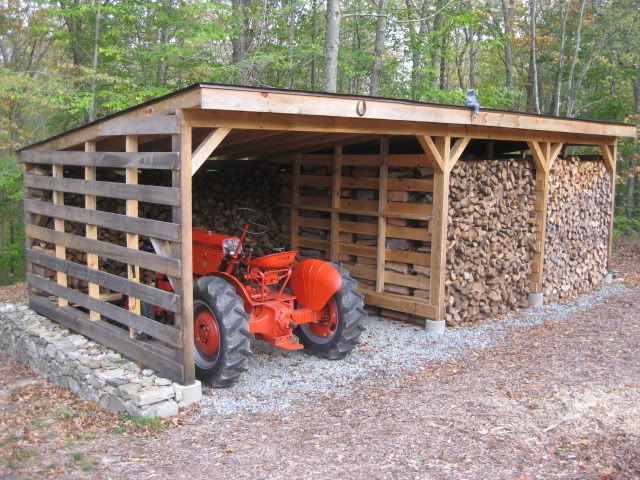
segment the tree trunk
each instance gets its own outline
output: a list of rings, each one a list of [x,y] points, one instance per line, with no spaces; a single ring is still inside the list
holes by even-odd
[[[317,24],[316,20],[317,8],[317,0],[312,0],[312,8],[311,31],[311,43],[315,50],[316,39],[317,33]],[[316,57],[315,52],[312,57],[310,68],[310,80],[311,90],[314,91],[316,90]]]
[[[513,89],[513,58],[512,49],[513,27],[513,6],[514,0],[501,0],[501,4],[504,22],[504,31],[505,35],[504,42],[505,68],[505,72],[506,76],[505,81],[507,89]]]
[[[576,33],[573,57],[569,72],[568,87],[567,110],[567,116],[571,117],[575,116],[575,105],[577,94],[575,83],[575,71],[581,47],[581,32],[584,16],[584,12],[586,4],[586,0],[581,0],[579,18]]]
[[[538,114],[540,113],[539,90],[538,81],[536,44],[537,42],[536,26],[537,22],[537,0],[530,0],[530,13],[531,21],[530,25],[531,31],[530,56],[529,75],[529,83],[530,95],[528,95],[528,109],[533,111]]]
[[[469,88],[476,88],[475,76],[476,58],[476,50],[474,44],[474,37],[475,33],[471,27],[469,27],[464,29],[465,38],[466,44],[466,48],[468,53],[469,65]]]
[[[294,81],[294,51],[295,43],[296,13],[295,2],[291,0],[289,5],[290,9],[289,15],[288,36],[288,62],[287,85],[287,89],[293,89]]]
[[[323,91],[331,93],[335,93],[337,88],[337,73],[339,46],[339,41],[341,14],[341,9],[340,0],[327,0],[326,19],[326,28],[324,54],[323,85]]]
[[[246,16],[244,0],[232,0],[232,10],[237,30],[231,40],[232,46],[232,63],[238,70],[235,75],[236,82],[240,84],[246,83],[246,75],[239,70],[240,64],[244,61],[246,52],[245,21],[245,14]]]
[[[629,171],[627,179],[627,185],[626,214],[627,218],[632,218],[635,212],[635,191],[637,184],[637,177],[636,154],[632,152],[630,155],[629,166]],[[637,73],[632,85],[635,102],[636,115],[640,121],[640,66],[636,66],[635,71]]]
[[[94,39],[93,43],[92,66],[93,71],[91,85],[92,98],[88,114],[88,118],[89,122],[96,120],[97,114],[97,71],[99,59],[100,21],[101,23],[101,6],[102,8],[101,0],[97,0],[95,4],[97,8],[95,15]]]
[[[372,69],[370,89],[370,96],[378,96],[380,89],[380,80],[383,62],[387,17],[385,16],[386,6],[386,0],[379,0],[377,14],[378,12],[374,52],[374,60]]]
[[[168,42],[168,25],[166,20],[164,20],[160,28],[159,37],[159,42],[163,51],[163,58],[160,59],[158,63],[156,75],[156,86],[164,86],[166,82],[167,63],[164,57],[165,54],[164,49]],[[165,18],[170,18],[172,4],[171,0],[164,0],[162,4],[162,9],[165,10]]]
[[[561,0],[561,23],[560,40],[559,55],[558,68],[554,95],[552,101],[550,112],[552,115],[559,116],[560,114],[561,100],[562,82],[564,70],[565,52],[566,26],[568,14],[566,0]]]

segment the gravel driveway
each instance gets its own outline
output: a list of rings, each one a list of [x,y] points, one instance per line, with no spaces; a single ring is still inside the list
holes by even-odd
[[[346,362],[325,362],[297,353],[282,354],[261,346],[242,382],[231,390],[207,391],[203,408],[185,425],[169,430],[156,439],[121,440],[99,439],[85,446],[87,452],[102,459],[94,471],[102,478],[294,478],[313,479],[342,478],[356,479],[465,478],[473,479],[640,478],[640,290],[617,286],[600,293],[583,296],[579,303],[525,311],[469,329],[454,330],[437,339],[411,327],[371,319],[362,347]]]

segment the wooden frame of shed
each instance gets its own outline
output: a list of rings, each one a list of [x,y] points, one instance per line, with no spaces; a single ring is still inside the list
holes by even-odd
[[[375,282],[375,288],[364,289],[365,303],[438,321],[445,317],[444,288],[449,179],[450,171],[472,140],[516,142],[531,151],[536,167],[537,236],[529,291],[542,292],[545,229],[549,170],[563,148],[569,145],[597,146],[608,169],[615,179],[617,138],[636,135],[636,127],[490,110],[474,115],[472,109],[387,99],[204,84],[199,84],[24,148],[19,154],[25,169],[25,212],[30,306],[41,314],[114,349],[186,385],[194,382],[192,295],[192,176],[210,158],[289,161],[291,173],[284,176],[291,186],[291,199],[279,204],[290,213],[290,242],[293,249],[305,245],[324,250],[328,259],[339,260],[341,254],[353,253],[375,259],[366,266],[351,267]],[[385,261],[407,261],[407,255],[413,263],[430,268],[430,275],[418,278],[385,271]],[[165,325],[140,315],[140,300],[175,312],[175,325]],[[432,204],[397,203],[386,199],[389,189],[429,192]],[[404,252],[385,247],[387,235],[423,241],[431,246],[428,252]],[[389,153],[389,137],[414,136],[424,151],[411,155]],[[140,268],[169,275],[176,293],[169,293],[140,282]],[[433,179],[399,179],[388,176],[389,167],[433,167]],[[171,207],[171,222],[138,217],[139,201]],[[381,146],[377,155],[344,155],[342,146],[378,138]],[[171,178],[171,186],[139,185],[138,170],[165,170]],[[378,200],[343,200],[339,191],[347,187],[377,189]],[[385,292],[385,281],[428,291],[428,298],[414,298]],[[377,235],[376,247],[340,242],[340,231]],[[127,204],[124,214],[97,210],[96,197],[120,198]],[[344,165],[366,166],[380,169],[376,178],[342,177]],[[126,246],[98,240],[98,228],[115,229],[126,233]],[[99,269],[101,257],[127,264],[127,279]],[[298,236],[301,225],[329,230],[328,240],[319,242]],[[301,169],[307,163],[329,165],[332,175],[325,177],[303,174]],[[328,187],[332,195],[324,201],[305,196],[304,188],[310,186]],[[124,182],[103,181],[97,173],[106,168],[124,170]],[[102,290],[118,292],[129,297],[126,309],[109,303]],[[388,221],[391,217],[425,222],[423,228],[397,226]],[[65,221],[85,224],[85,236],[65,232]],[[65,194],[84,195],[84,208],[65,205]],[[374,216],[377,222],[360,223],[341,219],[342,214]],[[140,235],[154,240],[155,253],[138,251]],[[86,253],[85,265],[67,259],[67,248]],[[86,294],[68,285],[68,276],[87,282]],[[84,178],[65,178],[65,168],[83,168]],[[38,274],[35,267],[55,270],[55,281]],[[324,212],[325,218],[302,217],[302,211]],[[50,201],[44,201],[32,192],[51,191]],[[48,250],[33,248],[36,240],[54,246]],[[133,332],[143,332],[157,341],[139,340]],[[41,218],[53,218],[52,228],[45,228]],[[310,154],[330,147],[333,154]],[[48,174],[35,175],[33,170],[45,168]],[[32,290],[44,292],[46,296],[32,294]]]

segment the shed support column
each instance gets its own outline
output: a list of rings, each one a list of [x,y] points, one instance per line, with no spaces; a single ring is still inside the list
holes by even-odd
[[[447,246],[447,224],[448,220],[450,172],[470,141],[469,137],[461,137],[452,145],[450,136],[438,137],[434,139],[429,136],[417,136],[418,140],[426,154],[431,158],[434,168],[432,217],[430,222],[431,238],[430,301],[435,310],[435,319],[426,321],[426,330],[439,333],[444,331],[446,315],[445,298],[446,256]]]
[[[54,205],[64,205],[64,192],[60,191],[52,191],[52,200]],[[66,249],[65,245],[55,244],[55,252],[56,258],[64,260],[66,259]],[[63,287],[67,287],[67,274],[59,271],[56,271],[56,277],[57,283]],[[52,165],[52,177],[60,177],[60,178],[64,176],[64,165]],[[65,232],[65,221],[56,217],[54,220],[54,229],[58,232]],[[68,305],[68,299],[59,296],[57,300],[58,306],[63,307]]]
[[[332,178],[332,198],[331,203],[332,209],[330,223],[330,258],[332,262],[339,262],[339,237],[340,233],[339,226],[339,214],[338,209],[340,208],[341,194],[342,158],[342,145],[335,145],[334,152]],[[299,184],[298,186],[298,199],[299,197]]]
[[[539,142],[529,141],[528,145],[533,157],[536,168],[535,199],[536,225],[536,237],[534,247],[534,254],[529,289],[529,302],[531,306],[536,307],[542,306],[544,302],[543,293],[544,265],[548,199],[549,195],[549,172],[563,147],[562,143]]]
[[[128,199],[126,202],[126,216],[138,217],[139,213],[139,204],[137,200]],[[126,152],[138,152],[138,136],[133,135],[125,137],[125,148]],[[128,264],[127,267],[127,278],[135,282],[140,282],[140,266]],[[138,168],[127,168],[125,172],[127,184],[138,185]],[[135,250],[139,250],[139,237],[137,234],[127,233],[126,238],[127,247]],[[128,310],[139,315],[141,311],[140,299],[128,296]],[[136,329],[130,328],[130,337],[134,338]]]
[[[89,268],[99,269],[99,258],[96,254],[87,252],[86,257],[86,263]],[[90,282],[88,285],[88,292],[91,297],[98,299],[100,298],[100,285]],[[85,195],[85,209],[97,209],[96,196],[92,195]],[[94,240],[98,240],[97,230],[97,226],[86,224],[86,237]],[[96,167],[85,167],[84,173],[86,181],[96,181]],[[96,141],[89,141],[84,143],[85,152],[96,152]],[[90,311],[89,316],[90,320],[100,320],[101,316],[98,312]]]
[[[385,136],[380,139],[380,156],[381,162],[379,172],[379,179],[378,224],[376,275],[376,292],[383,292],[385,287],[386,255],[386,234],[387,218],[383,215],[386,211],[387,207],[388,185],[389,144],[389,138]]]
[[[172,186],[180,188],[180,205],[173,208],[173,222],[180,224],[180,243],[173,246],[173,255],[181,260],[181,278],[177,285],[176,293],[182,298],[179,325],[182,336],[182,348],[178,353],[184,369],[184,385],[191,385],[195,383],[194,343],[193,318],[192,228],[192,128],[187,126],[181,126],[179,135],[173,137],[173,150],[180,152],[180,169],[173,172]]]
[[[298,152],[294,158],[292,169],[291,201],[290,237],[291,250],[297,250],[299,245],[298,239],[299,237],[299,207],[298,209],[300,194],[300,180],[302,155]]]
[[[607,268],[609,273],[606,280],[611,281],[611,267],[612,246],[613,234],[613,224],[615,212],[615,190],[616,178],[617,156],[617,140],[612,144],[604,144],[599,146],[602,153],[604,163],[611,177],[611,214],[609,226],[608,244]]]

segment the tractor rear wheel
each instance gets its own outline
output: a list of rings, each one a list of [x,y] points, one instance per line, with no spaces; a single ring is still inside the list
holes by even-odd
[[[359,342],[359,337],[365,329],[364,323],[367,316],[363,304],[363,295],[357,291],[357,282],[349,276],[349,272],[338,264],[332,264],[340,274],[342,278],[342,284],[339,290],[332,297],[324,308],[324,319],[320,323],[304,324],[297,328],[296,333],[308,352],[321,357],[334,360],[341,359],[351,352]]]
[[[228,387],[235,383],[246,369],[247,358],[251,355],[250,344],[251,335],[248,326],[249,318],[244,308],[242,299],[238,296],[233,286],[220,277],[201,277],[194,286],[194,326],[195,364],[197,376],[214,387]]]

